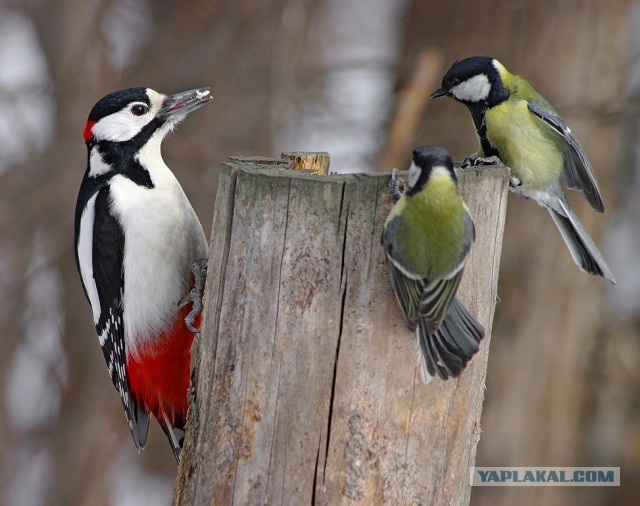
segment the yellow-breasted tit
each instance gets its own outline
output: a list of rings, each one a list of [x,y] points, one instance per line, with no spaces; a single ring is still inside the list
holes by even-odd
[[[522,77],[512,74],[497,60],[489,57],[476,56],[455,62],[443,77],[441,87],[431,94],[431,98],[449,96],[466,105],[471,113],[480,144],[478,155],[467,158],[467,164],[500,160],[513,171],[510,183],[511,191],[534,200],[549,212],[562,236],[576,265],[589,274],[602,277],[615,284],[614,275],[604,258],[568,204],[560,184],[561,177],[568,189],[580,191],[595,211],[602,213],[604,208],[596,177],[584,151],[570,129],[549,103]]]
[[[396,202],[384,224],[382,239],[392,286],[408,327],[416,330],[423,381],[427,383],[437,374],[443,379],[458,376],[479,348],[479,344],[484,335],[484,328],[465,308],[456,296],[468,254],[475,237],[475,228],[467,207],[457,192],[457,181],[451,157],[447,150],[438,146],[425,146],[414,149],[409,174],[408,189],[402,194],[398,193],[398,171],[393,171],[389,187],[391,195]]]

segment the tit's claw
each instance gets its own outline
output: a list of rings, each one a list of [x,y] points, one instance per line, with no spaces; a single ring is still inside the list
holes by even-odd
[[[202,302],[207,270],[207,259],[203,258],[198,260],[192,264],[191,269],[194,279],[194,286],[185,297],[180,300],[178,307],[181,309],[191,302],[193,307],[184,320],[187,327],[190,332],[198,334],[200,330],[194,327],[195,321],[201,312],[203,306]]]
[[[460,166],[463,169],[470,167],[475,167],[481,165],[504,165],[500,158],[498,156],[482,157],[475,155],[471,155],[462,162]]]
[[[509,185],[512,187],[518,187],[522,185],[522,181],[515,176],[513,175],[511,175],[509,181]]]
[[[405,185],[403,180],[398,176],[399,172],[397,168],[392,169],[388,187],[389,194],[394,202],[397,202],[404,192],[405,190]],[[399,188],[402,187],[402,190]]]

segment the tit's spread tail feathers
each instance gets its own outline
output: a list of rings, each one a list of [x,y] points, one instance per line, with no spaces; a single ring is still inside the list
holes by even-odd
[[[416,332],[420,353],[422,382],[429,383],[436,374],[445,380],[451,377],[457,377],[465,368],[470,359],[478,352],[480,343],[485,333],[483,326],[469,313],[459,299],[455,297],[442,323],[433,333],[429,333],[428,322],[423,317],[419,320]]]
[[[463,265],[450,279],[441,279],[425,287],[424,281],[407,277],[389,256],[388,265],[392,286],[408,327],[416,330],[421,368],[422,381],[428,384],[436,374],[445,380],[451,377],[457,377],[465,368],[468,362],[479,349],[479,344],[484,336],[484,328],[466,309],[455,295],[462,277]]]
[[[563,138],[567,146],[565,153],[565,161],[563,173],[565,183],[568,189],[581,191],[593,209],[601,213],[605,211],[598,184],[592,167],[583,149],[571,130],[557,113],[540,104],[528,102],[528,108],[531,112],[549,125],[557,134]]]
[[[603,256],[565,200],[559,199],[559,212],[549,207],[547,209],[557,227],[561,234],[564,241],[567,246],[576,265],[586,272],[593,275],[600,276],[615,284],[616,282],[613,272],[606,262]]]

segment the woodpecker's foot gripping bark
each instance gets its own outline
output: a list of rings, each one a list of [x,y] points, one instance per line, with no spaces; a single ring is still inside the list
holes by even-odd
[[[179,303],[179,308],[182,308],[191,302],[193,307],[184,320],[187,327],[193,333],[199,333],[199,329],[194,327],[194,323],[201,312],[203,307],[202,302],[207,271],[207,258],[202,258],[193,263],[191,269],[194,279],[194,286],[190,291]]]
[[[389,194],[391,197],[394,203],[397,202],[404,192],[405,190],[405,184],[403,180],[399,177],[398,173],[398,169],[394,168],[391,172],[391,176],[388,187]]]
[[[460,166],[463,169],[470,167],[473,167],[481,165],[504,165],[500,158],[497,156],[484,157],[480,157],[475,155],[471,155],[462,162]]]

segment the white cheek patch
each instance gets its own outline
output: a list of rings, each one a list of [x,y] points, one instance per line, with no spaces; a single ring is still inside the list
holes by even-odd
[[[421,173],[421,169],[413,162],[412,161],[409,171],[409,188],[413,188],[416,184],[418,180]]]
[[[491,89],[491,85],[486,74],[481,74],[474,76],[451,89],[451,93],[457,100],[469,102],[478,102],[486,100],[488,97]]]
[[[129,109],[129,105],[119,111],[103,118],[96,123],[92,129],[92,133],[97,140],[104,140],[116,142],[122,142],[130,140],[138,134],[146,124],[147,124],[153,119],[154,115],[151,110],[142,116],[136,116],[130,113]]]
[[[78,244],[77,246],[80,271],[82,280],[91,305],[95,324],[97,325],[101,311],[98,293],[93,272],[93,231],[95,215],[95,203],[98,193],[96,193],[89,199],[81,217]]]
[[[91,149],[89,167],[89,171],[88,175],[91,177],[96,177],[107,173],[113,169],[112,165],[105,162],[99,149],[97,145]]]

